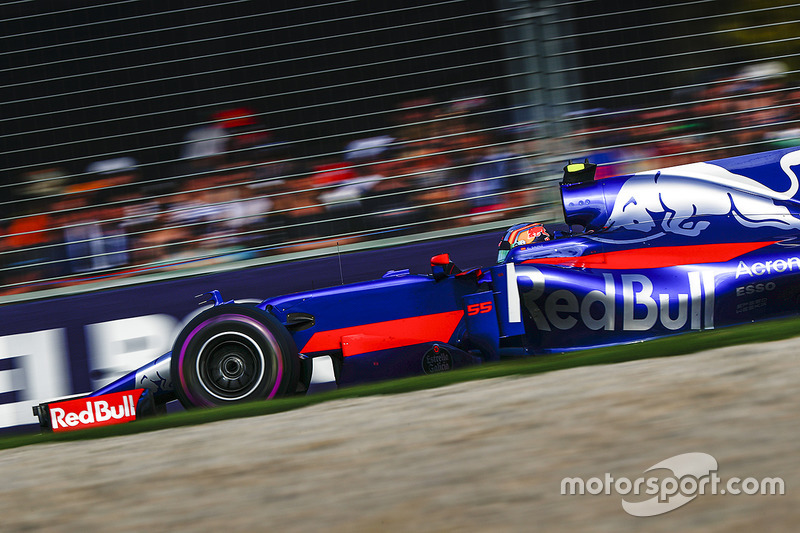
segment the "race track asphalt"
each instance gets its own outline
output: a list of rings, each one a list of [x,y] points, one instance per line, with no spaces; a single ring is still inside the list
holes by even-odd
[[[369,397],[331,402],[292,412],[94,441],[50,444],[0,451],[0,514],[3,531],[268,531],[625,531],[792,531],[800,521],[800,479],[798,405],[800,383],[799,339],[728,348],[693,355],[567,370],[527,377],[497,379],[393,396]],[[658,475],[664,480],[670,471],[644,471],[661,461],[690,451],[708,454],[717,460],[720,479],[780,477],[784,481],[785,495],[705,494],[666,514],[637,518],[624,512],[621,499],[641,501],[647,496],[611,494],[561,495],[561,482],[565,477],[629,479]]]

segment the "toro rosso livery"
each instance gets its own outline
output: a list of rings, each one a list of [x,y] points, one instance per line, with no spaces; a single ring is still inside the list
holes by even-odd
[[[187,408],[219,405],[312,392],[321,388],[446,370],[511,356],[541,354],[626,342],[796,313],[800,302],[800,149],[795,148],[594,180],[594,164],[569,164],[560,183],[565,223],[560,229],[525,223],[510,228],[501,242],[497,265],[460,272],[445,253],[432,259],[429,276],[390,270],[383,279],[267,299],[257,304],[225,302],[216,290],[206,294],[210,306],[190,321],[176,339],[171,352],[85,398],[39,405],[35,410],[43,427],[59,431],[130,420],[159,409],[175,397]]]

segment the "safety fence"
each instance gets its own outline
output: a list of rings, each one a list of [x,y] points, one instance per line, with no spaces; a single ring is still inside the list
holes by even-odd
[[[272,5],[251,0],[193,2],[189,7],[125,0],[103,3],[7,2],[2,19],[2,173],[0,179],[0,298],[9,301],[100,282],[116,284],[279,260],[290,253],[321,254],[332,246],[363,247],[498,228],[520,219],[548,219],[557,215],[555,183],[566,160],[588,158],[599,165],[598,177],[766,150],[800,143],[800,90],[795,88],[798,74],[799,5],[786,2],[532,0],[397,2],[390,5],[352,0]]]

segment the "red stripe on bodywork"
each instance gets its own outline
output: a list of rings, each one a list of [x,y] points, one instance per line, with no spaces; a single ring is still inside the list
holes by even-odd
[[[632,269],[659,268],[680,265],[722,262],[728,261],[742,255],[773,244],[780,241],[771,241],[767,242],[709,244],[666,247],[641,248],[574,257],[557,257],[539,258],[523,261],[524,264],[548,264],[584,268],[621,269]]]
[[[463,309],[441,313],[360,325],[314,333],[300,351],[304,353],[343,349],[345,357],[382,349],[390,349],[425,342],[448,342],[452,336],[463,315]]]

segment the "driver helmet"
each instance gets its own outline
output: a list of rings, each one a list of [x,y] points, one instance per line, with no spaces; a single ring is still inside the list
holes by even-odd
[[[552,232],[541,223],[522,223],[513,226],[506,232],[499,244],[497,262],[500,263],[504,262],[510,250],[515,247],[527,244],[552,240],[554,237]]]

